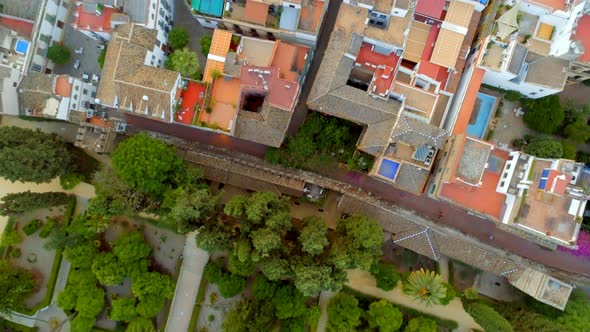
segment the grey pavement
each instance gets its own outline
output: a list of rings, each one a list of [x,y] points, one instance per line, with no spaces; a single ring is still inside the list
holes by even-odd
[[[206,58],[200,51],[200,38],[203,34],[207,34],[211,35],[212,33],[211,29],[206,29],[202,27],[192,13],[186,1],[184,0],[175,0],[174,27],[184,27],[188,32],[190,37],[187,47],[197,52],[199,56],[199,61],[203,70],[206,62]]]
[[[332,297],[333,297],[338,293],[334,292],[328,291],[324,291],[320,293],[319,303],[320,311],[321,312],[317,327],[317,332],[322,332],[326,330],[328,320],[328,316],[327,307]]]
[[[449,264],[449,260],[447,256],[441,255],[438,260],[439,268],[439,273],[442,279],[447,282],[449,281],[449,270],[448,266]]]
[[[59,294],[66,286],[69,273],[71,266],[70,262],[63,256],[60,266],[57,279],[55,284],[54,291],[51,302],[52,306],[57,304],[57,298]]]
[[[68,20],[65,24],[64,31],[64,45],[71,49],[71,61],[65,64],[55,66],[53,73],[58,74],[67,74],[81,79],[83,73],[86,72],[90,73],[90,77],[94,73],[99,74],[102,72],[97,60],[101,50],[97,47],[102,43],[89,37],[74,29],[71,25],[73,21],[73,12],[75,8],[75,3],[72,1],[69,8]],[[80,60],[80,67],[74,70],[73,65],[75,60]],[[75,50],[81,47],[83,47],[83,54],[75,54]]]
[[[51,325],[59,327],[60,332],[70,332],[70,323],[69,318],[61,308],[57,307],[57,305],[51,304],[51,305],[40,310],[37,314],[36,326],[38,327],[38,332],[52,332],[57,329]]]
[[[166,332],[187,331],[189,326],[196,298],[201,281],[204,268],[209,259],[209,253],[201,249],[196,246],[196,231],[187,234],[183,254],[183,262],[177,282],[175,292],[165,330]]]

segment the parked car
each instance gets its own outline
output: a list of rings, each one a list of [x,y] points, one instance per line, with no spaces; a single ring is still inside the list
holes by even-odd
[[[92,83],[98,83],[98,82],[100,78],[101,77],[97,74],[92,74]]]
[[[82,80],[85,82],[88,82],[89,80],[89,74],[88,72],[84,72],[82,76]]]
[[[74,69],[78,69],[80,66],[80,60],[78,59],[74,61],[73,67]]]
[[[84,49],[85,48],[81,47],[77,49],[75,49],[75,54],[83,54]]]

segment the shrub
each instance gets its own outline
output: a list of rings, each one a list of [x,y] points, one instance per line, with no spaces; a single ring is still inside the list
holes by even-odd
[[[531,138],[528,144],[524,149],[525,153],[541,158],[561,158],[563,154],[563,149],[561,143],[548,136],[538,136]]]
[[[480,303],[472,302],[465,305],[465,311],[470,314],[475,321],[477,323],[487,332],[513,332],[513,328],[509,322],[492,308],[487,305]]]
[[[525,113],[523,119],[526,125],[532,129],[542,133],[551,134],[557,132],[565,118],[565,113],[558,95],[551,95],[549,96],[537,99],[524,99],[520,102],[525,110]]]
[[[218,283],[221,279],[222,278],[224,273],[223,269],[223,265],[219,262],[214,260],[208,262],[204,269],[204,274],[203,274],[206,280],[211,283]]]
[[[2,198],[2,203],[0,203],[0,214],[5,215],[17,215],[34,210],[44,208],[67,204],[69,200],[67,194],[60,192],[51,192],[39,193],[27,191],[27,192],[8,194]]]
[[[329,303],[327,308],[329,317],[328,326],[328,331],[350,331],[355,329],[360,323],[360,319],[362,312],[361,308],[358,307],[358,300],[353,296],[348,294],[340,293],[332,298]]]
[[[452,300],[456,298],[457,294],[457,292],[455,288],[450,284],[446,282],[445,281],[444,285],[446,289],[446,296],[440,300],[440,303],[443,305],[448,305]]]
[[[32,235],[33,234],[42,227],[43,224],[42,221],[38,220],[33,220],[27,224],[23,227],[23,232],[28,236]]]
[[[46,57],[57,64],[62,64],[67,63],[70,59],[71,58],[71,54],[70,49],[63,45],[55,44],[48,48],[46,53]]]
[[[0,240],[0,246],[3,247],[7,247],[15,245],[21,243],[22,239],[22,238],[16,229],[8,230],[8,229],[4,231]]]
[[[206,56],[207,55],[208,55],[211,45],[212,37],[211,35],[203,35],[202,37],[201,35],[200,41],[201,53]]]
[[[22,253],[20,248],[15,248],[10,252],[10,256],[14,258],[18,258],[22,256],[21,255]]]
[[[47,238],[53,231],[56,228],[57,224],[56,220],[52,219],[48,219],[43,226],[40,231],[39,236],[41,238]]]
[[[220,293],[223,297],[228,298],[232,297],[240,293],[245,289],[246,283],[246,279],[238,275],[229,273],[224,273],[223,275],[217,284]]]
[[[508,91],[504,94],[504,98],[510,101],[514,102],[518,101],[522,98],[522,94],[520,92],[516,91]]]
[[[60,183],[61,187],[65,190],[69,190],[75,188],[78,184],[84,180],[84,178],[82,175],[75,173],[70,173],[60,177]]]
[[[371,267],[370,272],[376,280],[377,287],[385,291],[389,291],[395,288],[397,284],[400,279],[400,276],[393,265],[389,264],[381,263],[377,263]]]
[[[568,141],[563,141],[561,142],[562,146],[563,154],[562,158],[573,160],[576,158],[576,145]]]
[[[437,332],[437,326],[436,321],[429,318],[423,317],[418,317],[410,320],[408,324],[404,330],[404,332]]]

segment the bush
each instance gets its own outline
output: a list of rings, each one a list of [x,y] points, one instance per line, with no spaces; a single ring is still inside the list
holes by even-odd
[[[200,41],[201,53],[206,56],[207,55],[208,55],[211,45],[212,37],[211,35],[203,35],[202,37],[201,35]]]
[[[245,290],[246,284],[246,279],[238,275],[229,273],[224,273],[223,275],[217,284],[220,293],[223,297],[228,298],[232,297],[240,293]]]
[[[508,321],[492,308],[487,305],[480,303],[473,302],[471,303],[467,303],[465,307],[465,311],[470,314],[477,324],[478,324],[487,332],[513,332],[513,329],[511,325]]]
[[[472,288],[468,288],[463,292],[463,296],[468,300],[477,300],[478,298],[478,294],[476,290]]]
[[[218,283],[221,279],[222,278],[224,273],[223,269],[223,265],[220,262],[211,260],[207,263],[204,269],[204,273],[203,274],[206,280],[211,283]]]
[[[343,293],[339,293],[330,300],[327,310],[329,319],[328,324],[328,331],[350,331],[355,329],[360,323],[360,319],[362,312],[358,305],[358,301],[354,296]]]
[[[576,156],[576,145],[568,141],[562,141],[561,144],[562,144],[562,148],[563,154],[562,158],[573,160],[575,160]]]
[[[0,246],[3,247],[7,247],[19,244],[22,242],[22,238],[16,229],[6,229],[2,235],[1,239],[0,240]]]
[[[189,33],[182,27],[176,27],[172,28],[168,35],[168,42],[171,48],[176,49],[180,49],[184,47],[188,44],[189,38]]]
[[[42,227],[43,223],[39,220],[35,220],[31,221],[23,227],[23,232],[28,236],[32,235],[33,234]]]
[[[106,48],[100,52],[100,53],[97,59],[97,61],[99,65],[100,68],[103,68],[106,55]]]
[[[82,175],[75,173],[70,173],[60,177],[60,183],[61,187],[65,190],[69,190],[75,188],[78,184],[84,180],[84,178]]]
[[[541,158],[561,158],[563,155],[563,149],[561,143],[548,136],[534,136],[528,143],[524,150],[525,153]]]
[[[457,291],[454,286],[450,284],[445,282],[444,285],[446,289],[446,296],[440,300],[440,303],[443,305],[448,305],[452,300],[456,298],[457,294]]]
[[[43,226],[40,231],[39,236],[41,238],[47,238],[53,231],[56,227],[57,226],[57,222],[53,219],[48,219]]]
[[[504,98],[510,101],[514,102],[518,101],[522,98],[522,94],[520,92],[516,91],[508,91],[504,94]]]
[[[404,330],[404,332],[437,332],[437,326],[436,321],[425,317],[417,317],[410,320],[408,324]]]
[[[521,102],[525,112],[523,119],[526,125],[532,129],[542,133],[551,134],[557,132],[565,118],[565,113],[559,99],[559,95],[551,95],[549,96],[537,99],[523,99]]]
[[[389,291],[395,288],[397,284],[400,279],[400,274],[398,273],[393,265],[384,263],[377,263],[371,267],[370,272],[376,280],[377,287],[385,291]]]
[[[2,198],[2,203],[0,203],[0,214],[5,215],[17,215],[34,210],[67,204],[68,202],[68,195],[61,192],[51,192],[39,193],[27,191],[27,192],[16,193],[8,194]]]
[[[71,54],[70,50],[66,46],[57,44],[54,44],[47,49],[46,56],[47,58],[57,64],[63,64],[67,63],[70,59],[71,58]]]
[[[15,248],[10,252],[10,256],[13,258],[17,258],[21,257],[21,255],[22,253],[20,248]]]

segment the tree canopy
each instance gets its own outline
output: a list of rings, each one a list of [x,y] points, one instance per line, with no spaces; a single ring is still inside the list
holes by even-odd
[[[74,166],[76,159],[67,147],[66,143],[55,134],[50,134],[44,133],[39,130],[33,130],[12,126],[7,127],[0,127],[0,176],[12,181],[28,181],[37,183],[48,182],[58,176],[68,173]]]
[[[168,210],[165,218],[167,223],[172,225],[178,233],[185,233],[203,223],[211,219],[216,213],[221,196],[219,195],[212,195],[208,188],[196,188],[192,187],[180,187],[166,192],[162,206],[162,209]]]
[[[435,321],[431,319],[424,317],[418,317],[411,319],[408,323],[408,324],[404,330],[404,332],[436,332],[437,330],[437,325]]]
[[[327,329],[334,332],[354,330],[360,323],[360,319],[362,312],[358,305],[358,301],[354,296],[343,293],[339,293],[330,300],[327,310],[329,319]]]
[[[447,291],[442,278],[433,271],[421,269],[411,273],[403,285],[403,291],[415,299],[428,305],[437,304],[441,304],[441,300],[446,297]]]
[[[395,307],[390,303],[384,300],[379,300],[381,301],[374,302],[369,305],[369,309],[367,312],[367,319],[371,328],[378,328],[380,332],[391,332],[399,330],[403,322],[403,316],[400,310]]]
[[[303,251],[313,255],[319,254],[323,252],[325,247],[329,244],[327,237],[327,227],[325,223],[321,218],[317,217],[308,217],[303,219],[304,225],[299,235],[299,240],[302,246]]]
[[[206,56],[208,55],[211,45],[212,40],[212,36],[210,35],[205,34],[200,37],[200,45],[201,53]]]
[[[181,27],[173,27],[168,34],[168,42],[170,47],[174,49],[179,49],[183,48],[188,44],[189,38],[189,34],[187,30],[185,28]]]
[[[122,283],[126,276],[126,268],[113,253],[102,252],[96,255],[92,264],[92,271],[95,275],[99,282],[103,285],[108,286],[112,286],[117,284]]]
[[[145,193],[159,197],[169,188],[179,169],[183,168],[183,162],[175,153],[174,149],[160,141],[149,137],[146,134],[142,133],[129,138],[122,142],[113,153],[112,163],[117,174],[128,185]]]
[[[0,214],[5,216],[12,215],[16,215],[31,211],[38,209],[68,204],[69,196],[62,192],[47,192],[41,193],[26,191],[27,192],[14,193],[8,194],[1,199],[0,208]]]
[[[200,66],[197,53],[192,51],[185,47],[185,48],[177,50],[175,52],[168,56],[165,65],[166,68],[180,73],[181,76],[186,77],[192,77],[197,74],[200,70]]]
[[[58,44],[54,44],[50,46],[49,46],[47,50],[46,57],[50,60],[57,64],[64,64],[68,62],[70,60],[71,56],[71,52],[69,48],[63,45]]]
[[[373,265],[370,270],[371,274],[375,277],[377,287],[383,290],[388,291],[394,289],[397,285],[398,281],[400,280],[400,276],[396,269],[394,265],[379,262]]]
[[[135,305],[136,303],[136,299],[132,297],[118,297],[112,299],[111,304],[111,309],[109,317],[111,320],[118,321],[122,321],[129,322],[133,320],[136,315]]]
[[[531,138],[524,150],[525,153],[541,158],[561,158],[563,154],[563,149],[562,144],[558,141],[550,137],[546,136],[536,136]]]
[[[0,260],[0,312],[5,312],[9,310],[15,310],[22,309],[24,304],[24,299],[36,288],[37,283],[29,271],[13,266],[6,260]]]
[[[523,120],[530,128],[545,134],[552,134],[557,132],[565,118],[565,114],[558,95],[552,95],[536,99],[524,99],[520,102],[525,110]]]
[[[465,305],[465,311],[471,315],[475,322],[479,324],[485,331],[490,332],[513,332],[513,329],[511,325],[508,321],[492,308],[486,304],[474,302],[470,302]]]

